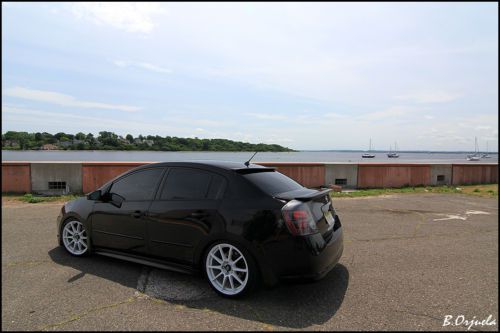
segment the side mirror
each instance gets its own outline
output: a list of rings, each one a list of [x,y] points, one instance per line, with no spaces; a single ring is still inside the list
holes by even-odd
[[[120,208],[123,202],[124,200],[125,202],[125,198],[115,193],[111,193],[110,196],[110,203],[119,208]]]
[[[87,199],[97,201],[102,199],[102,195],[101,190],[97,190],[87,195]]]

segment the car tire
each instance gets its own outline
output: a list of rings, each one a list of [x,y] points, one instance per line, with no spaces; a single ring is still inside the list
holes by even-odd
[[[259,273],[255,261],[249,251],[243,247],[232,242],[224,241],[220,241],[210,245],[205,254],[203,263],[205,274],[210,285],[219,295],[229,298],[239,298],[255,288],[257,284]]]
[[[89,236],[83,223],[75,219],[67,219],[63,224],[61,230],[61,242],[64,249],[71,255],[79,257],[86,256],[90,254],[90,245]]]

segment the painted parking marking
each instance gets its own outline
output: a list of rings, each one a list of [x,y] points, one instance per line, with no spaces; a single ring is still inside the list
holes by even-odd
[[[435,213],[437,215],[446,217],[442,218],[434,219],[433,221],[453,220],[462,220],[466,221],[470,214],[471,215],[490,215],[490,213],[482,211],[472,210],[467,210],[464,215],[449,214],[445,214]]]

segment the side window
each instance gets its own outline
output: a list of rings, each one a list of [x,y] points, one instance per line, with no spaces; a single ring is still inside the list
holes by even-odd
[[[208,199],[218,199],[222,197],[223,196],[226,185],[226,181],[225,181],[224,177],[221,176],[213,173],[212,178],[207,196]]]
[[[112,185],[110,192],[118,194],[123,197],[128,201],[150,200],[153,198],[154,192],[164,169],[158,168],[154,168],[136,172],[119,180]]]
[[[207,172],[201,170],[185,168],[173,168],[169,173],[163,188],[160,199],[165,200],[185,200],[214,199],[219,198],[223,191],[225,182],[224,178],[218,175]]]

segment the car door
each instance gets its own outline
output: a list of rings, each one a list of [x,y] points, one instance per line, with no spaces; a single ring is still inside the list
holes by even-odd
[[[92,227],[92,242],[94,246],[141,254],[147,253],[146,232],[146,221],[148,209],[157,190],[165,168],[147,168],[149,169],[139,170],[118,179],[112,183],[108,191],[110,195],[117,196],[123,199],[120,206],[111,201],[103,202],[99,201],[94,204],[94,211],[91,219]]]
[[[192,263],[194,251],[197,245],[211,230],[216,225],[221,221],[217,213],[217,208],[226,186],[226,180],[222,175],[195,168],[174,167],[169,170],[155,199],[150,206],[147,224],[150,251],[152,255],[182,263]]]

